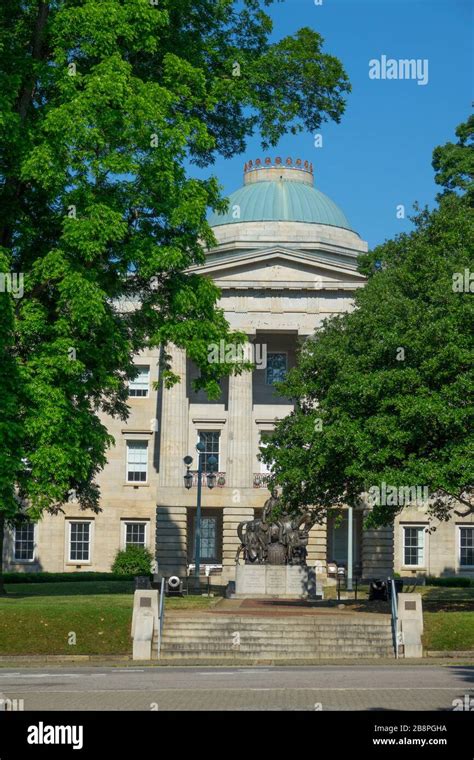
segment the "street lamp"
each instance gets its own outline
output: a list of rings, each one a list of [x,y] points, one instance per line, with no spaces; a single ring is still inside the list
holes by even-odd
[[[199,586],[201,556],[201,511],[202,489],[202,474],[203,474],[201,454],[205,451],[205,447],[202,442],[198,442],[196,446],[198,452],[197,463],[197,506],[196,519],[195,542],[195,576],[197,580],[197,585]],[[207,471],[206,475],[208,488],[212,489],[216,484],[216,476],[215,471],[217,467],[218,459],[212,455],[207,458]],[[191,489],[193,482],[193,475],[190,470],[193,460],[191,456],[187,455],[183,461],[187,468],[186,474],[184,476],[184,485],[187,490]]]

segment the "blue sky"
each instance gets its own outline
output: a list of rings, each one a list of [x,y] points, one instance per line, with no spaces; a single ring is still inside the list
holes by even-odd
[[[454,128],[471,114],[473,72],[472,45],[473,13],[471,0],[323,0],[323,6],[315,6],[315,0],[286,0],[267,9],[274,22],[274,38],[279,39],[304,26],[312,27],[325,38],[324,51],[339,57],[347,71],[353,88],[340,124],[328,123],[322,126],[323,148],[314,148],[314,135],[307,133],[283,138],[276,149],[262,152],[258,136],[250,139],[245,154],[230,160],[219,159],[211,170],[204,172],[193,170],[199,177],[212,172],[218,176],[227,194],[241,186],[244,160],[267,155],[308,159],[314,163],[315,185],[341,206],[352,226],[372,247],[397,233],[412,228],[409,220],[396,219],[396,206],[402,203],[410,214],[415,201],[433,206],[438,187],[434,184],[431,157],[433,147],[455,139]],[[412,80],[375,80],[368,78],[369,60],[382,57],[428,59],[429,81],[423,86]]]

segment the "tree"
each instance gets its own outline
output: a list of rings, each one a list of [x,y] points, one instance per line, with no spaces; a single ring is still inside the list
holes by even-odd
[[[470,187],[465,180],[473,149],[466,141],[457,153],[455,174],[444,174],[447,189],[435,211],[420,210],[414,218],[415,231],[395,237],[360,258],[359,270],[369,278],[365,287],[355,295],[355,311],[326,321],[322,329],[302,346],[298,365],[280,387],[281,392],[295,400],[295,410],[279,423],[261,458],[273,465],[273,482],[283,485],[283,502],[294,511],[310,506],[321,516],[345,503],[355,505],[363,495],[389,494],[391,498],[372,500],[371,525],[389,524],[400,509],[415,495],[429,496],[429,513],[445,521],[452,513],[467,514],[473,511],[472,488],[474,481],[473,402],[474,277],[469,271],[472,255],[473,225]],[[435,150],[435,168],[447,167],[452,148]]]
[[[259,129],[263,145],[274,145],[285,131],[314,130],[326,119],[340,120],[349,83],[339,60],[322,52],[323,38],[309,29],[270,45],[271,20],[261,9],[273,0],[105,0],[5,0],[0,10],[0,200],[2,208],[0,235],[0,286],[2,402],[0,453],[0,514],[14,516],[21,503],[34,520],[46,510],[57,511],[72,492],[82,508],[99,509],[99,495],[94,476],[104,465],[111,438],[97,416],[99,411],[125,418],[127,414],[127,380],[134,376],[133,355],[147,345],[164,346],[163,381],[176,382],[165,346],[171,342],[185,349],[202,373],[196,384],[216,398],[220,378],[243,365],[208,363],[208,345],[222,339],[239,343],[245,336],[230,334],[223,313],[217,308],[218,290],[210,280],[187,271],[205,260],[205,249],[216,242],[206,220],[207,209],[224,210],[226,205],[215,177],[200,180],[190,177],[188,165],[209,166],[218,155],[229,157],[243,150],[248,136]]]
[[[466,122],[459,125],[456,130],[456,135],[459,139],[456,145],[450,142],[434,149],[432,167],[436,170],[435,181],[444,187],[443,195],[455,192],[465,192],[472,206],[474,199],[474,117],[470,116]]]

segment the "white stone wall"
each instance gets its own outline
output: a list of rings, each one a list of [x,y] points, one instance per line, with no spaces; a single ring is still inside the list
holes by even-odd
[[[405,577],[430,576],[446,576],[459,575],[473,577],[474,573],[474,567],[461,567],[459,557],[459,528],[465,526],[474,526],[474,515],[459,517],[453,514],[449,521],[429,520],[426,512],[426,508],[422,506],[411,506],[404,508],[395,520],[394,538],[395,554],[395,571]],[[404,526],[418,526],[433,532],[424,532],[424,561],[422,565],[417,567],[405,565],[403,531]],[[463,512],[464,508],[460,507],[459,511]]]

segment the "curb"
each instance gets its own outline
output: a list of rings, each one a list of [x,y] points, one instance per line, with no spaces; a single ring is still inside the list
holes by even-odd
[[[424,652],[424,656],[428,658],[432,657],[441,658],[455,658],[474,659],[474,650],[461,651],[457,650],[428,650]]]
[[[108,665],[117,664],[138,667],[251,667],[266,666],[279,667],[330,666],[348,667],[364,665],[379,666],[396,665],[400,667],[408,667],[416,665],[430,665],[432,660],[459,660],[466,661],[469,665],[474,664],[474,651],[426,651],[422,658],[404,658],[397,660],[393,658],[357,658],[301,659],[296,660],[289,658],[275,659],[209,658],[163,658],[159,660],[133,660],[132,655],[40,655],[0,656],[0,668],[17,665],[34,666],[44,664],[59,664]]]
[[[72,663],[77,662],[132,661],[132,655],[10,655],[2,655],[0,658],[0,663],[5,662],[57,662]]]

